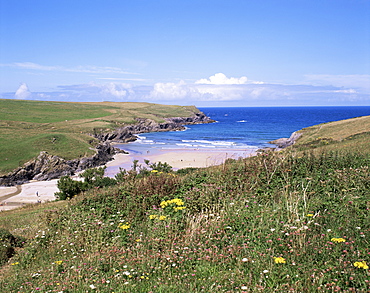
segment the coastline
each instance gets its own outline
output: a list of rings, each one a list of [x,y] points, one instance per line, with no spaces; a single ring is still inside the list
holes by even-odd
[[[184,148],[180,149],[163,149],[154,151],[150,150],[144,154],[136,154],[132,153],[128,154],[120,153],[114,155],[113,160],[106,163],[106,176],[112,177],[119,172],[120,167],[130,171],[134,160],[138,160],[140,164],[144,165],[144,160],[148,160],[152,163],[160,162],[169,164],[175,170],[191,167],[196,168],[203,168],[222,164],[228,159],[235,159],[248,157],[256,155],[256,151],[251,149],[234,149],[230,148],[214,149],[201,149]],[[0,187],[0,212],[17,208],[27,204],[34,204],[34,203],[51,201],[55,200],[54,193],[58,191],[57,184],[58,179],[47,181],[34,181],[17,186],[7,187]]]

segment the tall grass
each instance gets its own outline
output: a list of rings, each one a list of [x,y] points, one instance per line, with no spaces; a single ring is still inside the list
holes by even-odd
[[[0,285],[12,292],[301,292],[368,292],[370,283],[369,264],[370,250],[369,239],[370,179],[368,155],[341,153],[309,153],[301,154],[285,153],[266,153],[253,158],[227,161],[224,165],[190,172],[169,173],[151,172],[140,178],[128,174],[121,185],[103,189],[95,189],[72,199],[64,209],[50,210],[44,218],[47,226],[30,239],[25,248],[12,260],[6,275]]]

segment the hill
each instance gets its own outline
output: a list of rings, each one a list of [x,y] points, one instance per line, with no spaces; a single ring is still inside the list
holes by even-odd
[[[39,155],[40,151],[45,151],[52,155],[68,160],[90,156],[96,153],[94,149],[99,143],[99,134],[109,132],[130,125],[134,125],[141,121],[152,121],[156,123],[162,123],[172,117],[193,117],[201,112],[193,106],[172,106],[144,103],[120,103],[116,102],[82,103],[6,100],[0,98],[0,176],[13,170]]]
[[[301,130],[303,134],[294,145],[279,152],[264,152],[252,158],[226,161],[223,165],[202,169],[186,169],[173,172],[166,165],[158,164],[119,174],[115,185],[103,188],[95,187],[68,200],[11,211],[0,214],[0,226],[18,237],[26,237],[24,248],[13,248],[19,251],[3,269],[0,286],[12,292],[244,292],[368,292],[370,283],[369,264],[370,247],[368,238],[370,231],[370,158],[368,149],[349,147],[366,142],[364,131],[352,119]],[[11,245],[9,235],[4,245],[16,247],[16,241]],[[342,129],[346,129],[345,135],[338,132]],[[317,137],[333,138],[324,140]]]

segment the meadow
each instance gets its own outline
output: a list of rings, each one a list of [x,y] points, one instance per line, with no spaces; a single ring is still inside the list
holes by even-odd
[[[78,103],[12,100],[0,99],[0,175],[6,174],[34,158],[42,151],[46,151],[50,154],[58,156],[68,160],[95,154],[93,148],[99,142],[89,134],[96,132],[105,131],[137,122],[136,118],[152,119],[157,122],[164,122],[164,118],[175,117],[188,117],[195,113],[200,112],[193,106],[170,106],[146,103],[118,103],[112,102],[90,103]]]
[[[341,126],[348,128],[345,137],[334,138],[335,133],[325,129],[331,127],[330,123],[321,126],[327,133],[311,140],[306,140],[317,128],[304,129],[303,139],[295,145],[280,152],[265,151],[252,158],[229,159],[223,165],[201,169],[184,169],[174,172],[164,164],[151,164],[118,173],[115,185],[103,188],[96,187],[75,196],[69,200],[33,206],[0,214],[0,226],[16,236],[22,236],[23,247],[15,248],[17,252],[2,269],[0,288],[6,288],[7,292],[169,292],[370,292],[370,247],[369,243],[370,223],[370,141],[362,138],[367,134],[351,126],[354,120],[349,120]],[[4,246],[11,245],[3,239]]]

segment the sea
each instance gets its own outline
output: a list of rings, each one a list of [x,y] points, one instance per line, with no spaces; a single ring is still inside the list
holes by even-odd
[[[269,142],[279,138],[288,137],[294,132],[307,127],[323,123],[357,117],[370,115],[370,106],[338,106],[334,107],[217,107],[198,108],[204,113],[217,122],[206,124],[188,125],[184,131],[161,132],[140,134],[137,141],[126,144],[121,144],[116,146],[133,154],[145,154],[146,152],[158,150],[195,149],[232,149],[255,150],[266,147],[274,147]]]

